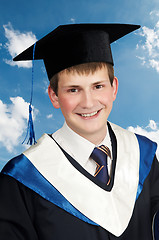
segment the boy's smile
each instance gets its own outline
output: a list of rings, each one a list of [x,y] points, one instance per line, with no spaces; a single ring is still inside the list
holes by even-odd
[[[75,72],[66,73],[66,71],[64,71],[59,74],[58,89],[58,97],[54,92],[49,85],[49,95],[53,105],[56,108],[61,108],[61,110],[68,126],[74,131],[78,134],[95,144],[103,140],[106,134],[106,125],[107,119],[111,111],[113,102],[116,97],[118,85],[118,82],[116,78],[114,78],[113,85],[111,85],[108,74],[107,67],[102,67],[104,68],[98,70],[94,73],[84,74],[79,74]]]

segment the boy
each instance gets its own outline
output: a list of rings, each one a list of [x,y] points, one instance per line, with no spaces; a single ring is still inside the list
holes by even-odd
[[[132,240],[149,240],[153,239],[152,225],[154,216],[159,209],[159,164],[155,156],[156,144],[144,137],[133,134],[107,121],[117,94],[118,86],[118,81],[113,72],[113,61],[110,48],[110,43],[138,28],[140,26],[120,24],[77,24],[61,26],[37,42],[35,50],[35,59],[44,59],[45,64],[50,84],[48,88],[49,97],[54,107],[61,109],[65,119],[64,126],[52,135],[44,134],[35,145],[21,155],[11,160],[4,168],[1,173],[0,188],[1,193],[0,200],[1,211],[0,216],[0,235],[3,240],[32,239],[70,239],[105,240],[109,239]],[[33,45],[19,56],[14,60],[25,60],[32,59],[33,51]]]

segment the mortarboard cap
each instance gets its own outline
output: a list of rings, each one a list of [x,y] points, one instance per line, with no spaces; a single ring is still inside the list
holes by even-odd
[[[110,44],[115,41],[119,39],[129,33],[139,28],[139,25],[123,24],[88,24],[79,24],[61,25],[54,30],[38,41],[36,43],[34,58],[36,60],[43,58],[49,80],[51,79],[53,75],[69,67],[80,64],[91,62],[105,62],[109,63],[114,64],[113,61]],[[14,61],[33,60],[33,52],[34,44],[13,59]]]

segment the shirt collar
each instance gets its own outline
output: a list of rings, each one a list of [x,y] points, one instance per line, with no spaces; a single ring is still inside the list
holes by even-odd
[[[87,160],[89,159],[90,155],[94,148],[94,144],[90,142],[86,139],[82,137],[76,133],[70,128],[68,126],[65,122],[62,128],[58,130],[59,137],[61,138],[61,144],[60,142],[61,147],[63,147],[79,164],[84,167],[86,163]],[[81,152],[81,149],[85,149],[83,150]]]
[[[91,154],[95,146],[95,145],[86,139],[82,137],[76,133],[70,128],[68,126],[66,122],[65,122],[62,128],[57,131],[57,132],[53,134],[53,136],[65,151],[67,151],[82,167],[86,167],[85,166],[89,160]],[[107,130],[107,134],[105,138],[100,145],[103,144],[109,147],[111,151],[111,145],[108,128]]]

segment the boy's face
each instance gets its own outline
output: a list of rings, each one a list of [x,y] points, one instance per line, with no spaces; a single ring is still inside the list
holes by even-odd
[[[117,78],[114,78],[113,84],[111,86],[108,74],[107,67],[102,67],[104,68],[97,70],[94,74],[91,73],[87,75],[79,74],[75,72],[67,73],[65,71],[59,74],[58,91],[58,97],[49,85],[49,96],[55,108],[61,108],[61,110],[68,126],[74,131],[81,136],[96,144],[100,140],[102,141],[106,134],[106,125],[107,119],[111,111],[113,103],[116,97],[117,93],[118,83]]]

